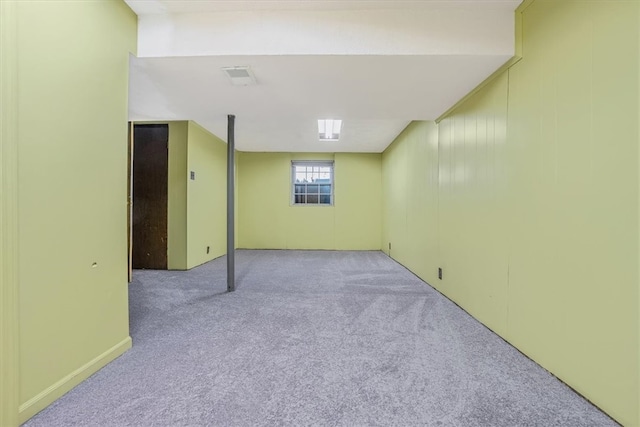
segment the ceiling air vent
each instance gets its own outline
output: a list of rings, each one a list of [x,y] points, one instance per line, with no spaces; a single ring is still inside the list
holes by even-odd
[[[256,85],[256,80],[249,66],[236,66],[234,67],[226,67],[222,68],[222,69],[230,80],[233,85],[240,86]]]

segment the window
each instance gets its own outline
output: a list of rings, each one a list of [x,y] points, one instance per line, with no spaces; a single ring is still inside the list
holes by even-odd
[[[333,167],[334,165],[332,161],[294,161],[292,164],[292,203],[295,205],[333,205]]]

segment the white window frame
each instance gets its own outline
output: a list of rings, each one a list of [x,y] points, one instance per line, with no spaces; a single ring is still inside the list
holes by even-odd
[[[335,194],[334,167],[334,161],[330,160],[323,161],[323,160],[314,161],[310,160],[294,160],[291,163],[290,186],[291,184],[290,193],[290,202],[291,206],[303,206],[326,207],[335,205],[335,199],[334,192]],[[315,167],[313,166],[322,167],[330,167],[330,181],[331,190],[329,194],[330,198],[330,204],[320,203],[320,196],[325,194],[318,193],[318,203],[297,203],[295,200],[295,189],[296,184],[295,180],[296,172],[296,166]],[[316,185],[322,185],[321,183]]]

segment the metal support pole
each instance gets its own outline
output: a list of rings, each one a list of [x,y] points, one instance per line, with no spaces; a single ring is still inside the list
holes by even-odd
[[[235,291],[235,216],[235,140],[234,130],[235,124],[235,115],[228,115],[227,159],[227,291],[231,292]]]

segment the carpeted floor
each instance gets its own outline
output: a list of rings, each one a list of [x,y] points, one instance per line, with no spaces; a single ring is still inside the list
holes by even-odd
[[[362,426],[614,426],[615,422],[398,264],[380,252],[282,251],[237,251],[237,292],[227,295],[224,257],[188,272],[136,271],[130,289],[131,333],[135,347],[28,422],[27,426],[187,426],[206,425],[229,426],[279,425]]]

